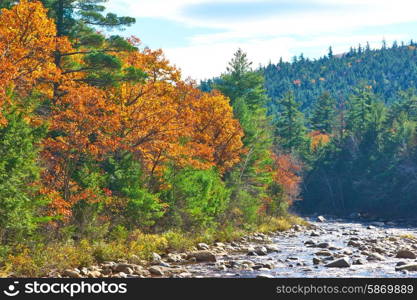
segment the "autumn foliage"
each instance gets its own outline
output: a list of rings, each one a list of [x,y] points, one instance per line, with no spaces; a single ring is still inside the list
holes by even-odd
[[[310,148],[314,151],[323,146],[324,146],[330,142],[330,137],[328,134],[320,132],[321,131],[312,131],[309,135],[311,139]]]
[[[283,187],[284,198],[289,204],[296,200],[300,192],[299,187],[300,189],[301,178],[300,174],[302,170],[301,164],[295,158],[288,154],[283,154],[279,155],[274,155],[275,165],[274,180],[278,183]]]
[[[182,81],[180,70],[170,64],[161,50],[153,50],[142,47],[139,39],[134,37],[123,41],[114,37],[107,39],[98,33],[89,34],[102,44],[94,49],[82,45],[82,39],[58,36],[54,20],[47,17],[47,11],[40,2],[23,0],[10,9],[3,9],[0,14],[0,126],[7,126],[7,121],[2,113],[16,107],[24,116],[24,120],[35,127],[46,128],[46,132],[35,146],[40,148],[38,160],[32,162],[40,167],[40,179],[31,183],[37,186],[37,196],[49,202],[40,212],[45,216],[52,217],[48,224],[56,227],[72,223],[86,230],[86,223],[102,224],[106,221],[124,218],[126,226],[150,226],[165,213],[173,218],[177,212],[186,220],[208,224],[205,216],[210,216],[210,222],[219,217],[227,207],[231,192],[224,179],[247,151],[242,144],[244,133],[228,98],[218,91],[202,92],[194,81]],[[295,174],[297,168],[289,156],[279,156],[276,160],[275,181],[283,187],[291,200],[295,194],[300,179]],[[174,181],[177,175],[183,178],[182,182]]]

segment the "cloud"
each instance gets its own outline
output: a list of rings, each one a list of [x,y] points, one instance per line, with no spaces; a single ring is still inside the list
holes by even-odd
[[[248,58],[253,61],[255,68],[259,65],[266,65],[270,62],[274,63],[278,62],[281,57],[286,61],[290,61],[296,54],[297,56],[303,52],[305,57],[310,57],[317,58],[327,54],[328,47],[332,45],[334,54],[342,53],[348,51],[350,46],[361,44],[364,46],[368,41],[372,48],[380,47],[383,38],[389,41],[399,40],[407,40],[408,36],[404,34],[392,34],[382,37],[379,35],[346,36],[336,35],[329,35],[303,40],[291,37],[283,37],[267,39],[253,39],[240,42],[227,42],[215,43],[211,45],[203,44],[196,44],[188,46],[175,48],[169,48],[165,50],[166,56],[179,67],[182,69],[184,77],[190,77],[196,79],[208,79],[219,75],[226,70],[227,63],[232,57],[234,52],[239,48],[244,49],[248,54]]]
[[[412,0],[383,1],[377,0],[218,0],[113,0],[110,3],[110,10],[140,18],[162,19],[181,24],[181,26],[201,30],[175,31],[171,30],[172,35],[183,34],[180,45],[171,43],[164,45],[164,33],[159,32],[164,28],[153,29],[151,25],[142,29],[155,38],[161,37],[159,45],[163,47],[170,59],[183,69],[184,75],[201,78],[217,75],[225,68],[227,62],[238,47],[244,48],[255,63],[266,63],[270,60],[277,61],[281,56],[286,59],[302,52],[311,57],[316,57],[325,53],[331,44],[336,52],[346,51],[351,46],[368,41],[376,46],[384,38],[388,40],[407,40],[417,33],[417,29],[386,30],[388,25],[395,29],[397,24],[415,21],[416,1]]]

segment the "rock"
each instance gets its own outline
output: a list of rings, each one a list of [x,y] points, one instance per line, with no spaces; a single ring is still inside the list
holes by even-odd
[[[313,264],[316,265],[320,264],[322,261],[319,259],[315,257],[313,259]]]
[[[152,253],[152,262],[155,263],[160,263],[161,261],[161,257],[160,255],[156,253]]]
[[[267,272],[270,270],[267,268],[262,268],[258,269],[258,271],[265,272],[266,271]]]
[[[272,263],[264,263],[262,264],[263,268],[270,269],[274,269],[275,265]]]
[[[177,254],[168,253],[167,256],[167,261],[172,263],[173,262],[181,262],[182,260],[181,255]]]
[[[363,265],[366,263],[361,259],[357,259],[353,261],[353,265]]]
[[[141,259],[140,258],[140,257],[134,254],[130,256],[129,261],[130,263],[134,264],[141,265],[146,263],[147,262]]]
[[[383,261],[386,259],[383,256],[377,253],[370,253],[368,257],[367,258],[368,261]]]
[[[395,270],[398,271],[417,271],[417,264],[415,263],[411,264],[407,264],[400,266],[396,267]]]
[[[106,276],[113,274],[112,273],[112,269],[110,268],[105,268],[107,269],[103,269],[101,273]]]
[[[397,267],[405,265],[407,265],[407,263],[402,261],[398,262],[396,265]]]
[[[385,250],[379,247],[375,247],[371,248],[374,249],[372,250],[380,254],[384,254],[387,252]]]
[[[294,231],[302,231],[302,227],[300,225],[296,224],[297,225],[293,225],[293,227],[292,227]]]
[[[81,267],[80,274],[85,276],[88,275],[89,272],[87,268],[85,267],[83,267],[82,269]]]
[[[188,272],[184,272],[182,273],[173,275],[175,276],[173,277],[180,278],[191,278],[192,276],[192,274]]]
[[[143,278],[148,277],[152,274],[147,270],[145,269],[135,269],[135,274]]]
[[[311,240],[307,240],[309,241],[304,242],[304,245],[308,246],[312,246],[311,247],[316,245],[317,244],[313,241]]]
[[[113,271],[121,273],[119,272],[122,272],[128,274],[132,274],[133,272],[134,265],[125,263],[118,263],[120,264],[116,264],[113,268]]]
[[[256,264],[252,261],[248,260],[245,260],[240,262],[243,266],[243,264],[249,265],[248,266],[253,268],[255,265]]]
[[[350,239],[347,245],[350,246],[358,248],[359,247],[363,245],[359,242],[355,241],[351,239],[351,241]]]
[[[325,242],[321,243],[320,243],[316,245],[316,247],[321,248],[327,248],[331,245],[329,243]]]
[[[157,266],[153,266],[148,269],[148,270],[152,275],[163,276],[164,276],[164,273],[161,267]]]
[[[371,225],[367,226],[367,229],[376,229],[376,227]]]
[[[203,243],[198,243],[197,245],[197,249],[200,250],[208,250],[209,248],[209,246],[207,244]]]
[[[264,247],[267,249],[268,253],[278,252],[280,251],[277,245],[271,244],[269,244]]]
[[[416,259],[416,254],[411,251],[407,249],[402,249],[398,251],[396,255],[396,258],[412,259]]]
[[[352,251],[348,249],[344,249],[343,252],[344,255],[351,255],[354,253]]]
[[[342,258],[337,260],[336,260],[325,265],[325,267],[334,268],[346,268],[351,266],[349,262],[346,258]]]
[[[324,250],[314,253],[318,256],[332,256],[332,253],[326,250]]]
[[[257,256],[258,254],[254,251],[250,251],[246,254],[249,256]]]
[[[102,274],[98,271],[91,271],[88,273],[88,277],[91,278],[98,278],[102,277]]]
[[[197,260],[195,261],[204,262],[215,262],[217,261],[216,257],[212,252],[208,251],[197,251],[188,254],[188,258],[194,258]]]
[[[273,276],[268,274],[259,274],[255,277],[258,278],[273,278]]]
[[[74,278],[81,278],[80,272],[74,271],[76,270],[67,269],[65,270],[64,271],[62,275],[67,277]]]
[[[318,222],[325,222],[326,220],[326,218],[322,216],[318,216],[317,219]]]
[[[220,242],[216,242],[214,245],[217,247],[224,248],[225,246],[225,244]]]
[[[255,250],[256,254],[262,256],[267,255],[268,253],[267,249],[265,248],[267,247],[260,246],[262,247],[257,247]]]
[[[316,237],[320,236],[320,234],[314,231],[312,232],[311,232],[310,236],[312,237]]]

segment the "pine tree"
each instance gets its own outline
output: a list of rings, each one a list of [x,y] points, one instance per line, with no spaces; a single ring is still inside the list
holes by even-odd
[[[0,243],[15,242],[19,239],[33,232],[39,220],[40,209],[46,204],[36,196],[36,192],[39,188],[36,183],[39,179],[40,169],[37,162],[38,154],[38,148],[36,145],[40,140],[44,134],[44,128],[34,128],[29,125],[22,114],[15,109],[9,108],[5,116],[8,122],[6,126],[0,126],[0,237]]]
[[[227,73],[223,74],[215,87],[231,99],[235,115],[239,120],[245,135],[243,142],[247,152],[242,156],[241,161],[232,171],[228,173],[228,184],[233,187],[231,207],[242,211],[246,222],[254,222],[258,217],[257,213],[263,197],[267,197],[268,187],[272,182],[272,175],[271,168],[273,161],[271,157],[272,142],[273,142],[270,125],[270,121],[266,114],[265,104],[268,99],[265,93],[263,76],[259,72],[255,72],[250,69],[251,64],[248,60],[246,55],[240,48],[235,54],[227,69]]]
[[[313,107],[311,120],[310,121],[312,129],[320,131],[324,133],[331,133],[334,125],[335,113],[335,101],[328,92],[324,92],[317,101]]]
[[[55,64],[62,70],[62,74],[83,74],[83,78],[78,80],[97,86],[107,86],[116,84],[118,82],[128,80],[140,80],[144,78],[144,73],[132,68],[123,71],[122,63],[115,53],[125,51],[133,51],[137,49],[122,37],[117,35],[113,35],[107,38],[102,34],[97,32],[97,28],[102,28],[107,30],[118,29],[122,29],[135,23],[135,19],[130,17],[120,17],[115,14],[110,12],[105,14],[106,8],[103,4],[108,0],[42,0],[43,4],[49,11],[49,16],[55,20],[58,37],[68,37],[72,43],[73,51],[56,51],[55,56]],[[74,56],[82,56],[82,62],[76,64],[72,61],[67,60]],[[59,88],[56,83],[55,92],[55,97],[60,96]]]
[[[279,113],[276,122],[276,131],[278,142],[284,149],[290,152],[297,151],[304,151],[306,144],[306,128],[304,122],[304,118],[303,114],[299,111],[299,105],[296,101],[292,92],[288,92],[283,98],[278,101]]]

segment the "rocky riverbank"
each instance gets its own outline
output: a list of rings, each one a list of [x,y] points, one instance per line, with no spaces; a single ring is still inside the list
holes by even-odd
[[[189,252],[183,253],[171,253],[161,256],[154,253],[152,262],[144,262],[133,256],[129,261],[107,262],[87,268],[66,270],[62,272],[52,271],[49,275],[53,277],[97,278],[102,277],[126,278],[169,277],[179,278],[202,277],[417,277],[417,262],[416,258],[417,248],[417,228],[412,228],[391,222],[359,222],[343,220],[328,220],[320,217],[310,220],[310,226],[294,225],[289,231],[266,234],[255,233],[230,243],[216,243],[212,245],[201,243]]]

